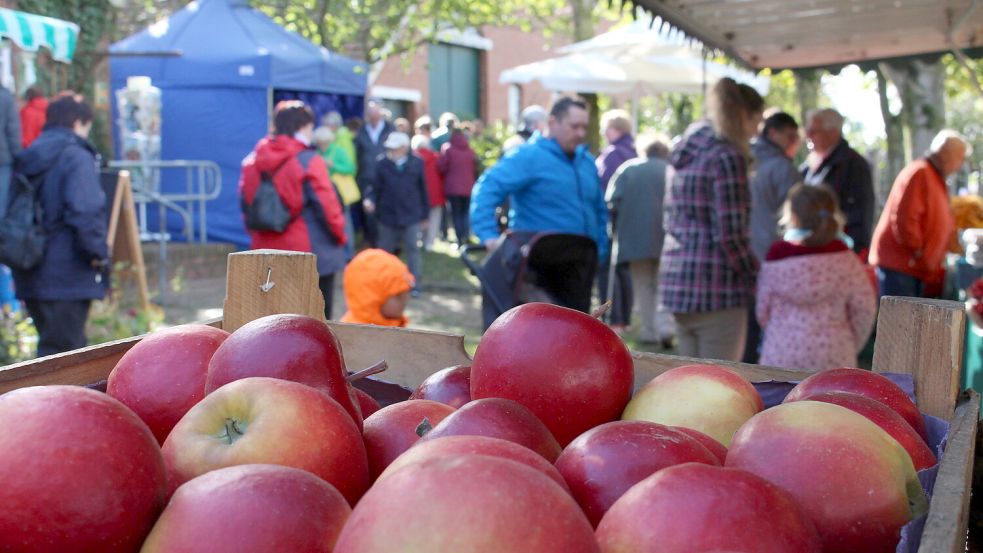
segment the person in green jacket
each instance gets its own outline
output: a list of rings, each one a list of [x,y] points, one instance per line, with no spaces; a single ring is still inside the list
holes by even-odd
[[[346,151],[351,162],[352,171],[349,173],[354,176],[357,172],[357,159],[352,131],[343,125],[343,119],[339,112],[333,111],[326,114],[322,120],[322,125],[329,128],[335,134],[335,142],[338,146]]]
[[[350,237],[354,237],[354,230],[350,210],[350,206],[361,199],[361,195],[355,179],[355,159],[338,139],[337,135],[326,125],[315,129],[313,139],[318,151],[328,167],[330,177],[344,208],[346,234]],[[345,247],[346,258],[350,260],[354,253],[353,240],[349,240]],[[345,127],[340,128],[348,131]]]

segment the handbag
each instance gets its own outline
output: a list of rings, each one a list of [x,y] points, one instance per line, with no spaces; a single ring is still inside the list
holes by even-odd
[[[355,178],[350,174],[331,174],[331,180],[335,186],[344,205],[348,206],[358,202],[361,198],[361,194]]]

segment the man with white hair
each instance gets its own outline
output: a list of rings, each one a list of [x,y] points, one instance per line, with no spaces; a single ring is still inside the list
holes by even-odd
[[[806,130],[810,151],[809,157],[800,169],[805,183],[811,185],[826,184],[835,191],[846,220],[844,232],[852,239],[854,251],[859,252],[869,248],[874,220],[874,204],[875,200],[870,167],[865,158],[851,148],[842,135],[843,116],[833,109],[820,109],[808,114]]]
[[[946,129],[937,134],[933,140],[927,157],[913,161],[901,171],[894,183],[874,233],[870,261],[876,268],[881,295],[922,297],[927,283],[938,283],[944,275],[943,260],[955,228],[946,181],[948,177],[959,170],[970,150],[966,140],[956,131]]]

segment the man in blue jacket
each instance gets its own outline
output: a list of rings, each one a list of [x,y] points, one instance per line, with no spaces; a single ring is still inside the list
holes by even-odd
[[[547,231],[582,235],[592,238],[597,246],[599,257],[604,258],[609,246],[607,234],[607,211],[594,160],[583,143],[587,134],[588,116],[586,103],[565,96],[555,103],[550,112],[547,137],[535,134],[528,143],[514,150],[481,176],[474,189],[470,210],[473,233],[492,251],[501,243],[494,211],[506,198],[510,198],[509,227],[511,231],[541,232]],[[507,290],[510,275],[497,271],[496,255],[500,257],[507,253],[495,252],[485,264],[486,287]],[[495,319],[496,313],[486,293],[483,308],[486,328]]]
[[[14,170],[30,178],[42,175],[39,196],[44,215],[43,221],[47,236],[44,255],[40,263],[29,271],[14,271],[16,294],[25,303],[39,334],[38,357],[84,347],[86,343],[84,329],[91,301],[105,297],[108,286],[108,260],[106,198],[99,182],[95,150],[87,140],[93,117],[92,110],[79,95],[65,94],[50,103],[46,113],[47,123],[42,133],[31,146],[16,156]]]

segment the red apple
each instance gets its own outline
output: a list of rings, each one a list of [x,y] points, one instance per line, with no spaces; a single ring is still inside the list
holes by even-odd
[[[916,405],[900,387],[885,376],[862,369],[852,368],[838,368],[823,371],[810,376],[798,384],[786,397],[785,402],[796,401],[810,395],[821,392],[846,392],[858,394],[880,402],[895,410],[925,440],[927,436],[924,420]]]
[[[146,553],[182,552],[187,553],[250,553],[331,551],[351,510],[346,500],[334,487],[306,471],[285,466],[254,464],[217,469],[188,481],[175,492],[140,551]]]
[[[526,447],[541,455],[549,462],[555,462],[561,451],[561,447],[549,430],[531,411],[515,401],[499,398],[489,398],[469,402],[443,420],[423,436],[424,441],[450,436],[467,435],[476,435],[504,439]]]
[[[764,479],[742,470],[692,463],[687,463],[662,470],[635,485],[613,505],[598,526],[596,534],[602,553],[653,552],[672,553],[732,552],[755,553],[821,553],[822,546],[814,526],[789,494]]]
[[[598,426],[581,435],[567,446],[556,462],[556,466],[591,523],[596,526],[607,511],[628,489],[658,471],[670,466],[688,462],[695,462],[720,466],[720,462],[710,451],[693,438],[662,425],[641,421],[617,421]]]
[[[518,462],[543,473],[554,481],[565,490],[569,491],[569,488],[557,469],[540,455],[527,448],[510,441],[482,436],[449,436],[422,442],[413,446],[389,465],[378,478],[382,479],[408,465],[436,458],[444,458],[472,454],[499,457]]]
[[[727,452],[727,448],[723,446],[720,442],[701,432],[693,429],[679,426],[670,426],[669,428],[683,433],[697,440],[702,445],[708,449],[719,461],[721,465],[725,462]]]
[[[324,391],[347,411],[360,430],[362,425],[362,417],[358,409],[358,402],[353,389],[347,382],[347,373],[340,343],[325,323],[310,317],[289,314],[267,316],[249,322],[238,329],[217,349],[209,365],[206,387],[206,394],[230,382],[247,377],[271,377],[302,383]]]
[[[159,443],[163,443],[171,429],[190,408],[204,397],[205,384],[209,361],[216,350],[230,334],[226,331],[202,324],[188,324],[169,328],[149,334],[124,354],[108,377],[107,393],[120,401],[135,412],[150,428]]]
[[[876,424],[902,445],[908,453],[917,471],[933,467],[937,462],[936,457],[921,438],[907,422],[895,411],[880,402],[858,394],[842,392],[825,392],[807,396],[800,399],[829,403],[842,406],[864,416],[872,422]]]
[[[190,479],[215,469],[246,464],[273,464],[305,469],[335,486],[353,505],[369,485],[368,462],[360,434],[346,411],[325,393],[305,385],[281,379],[254,377],[234,381],[209,394],[186,414],[171,432],[162,448],[168,475],[169,493]]]
[[[358,388],[353,387],[356,398],[358,402],[360,412],[365,419],[381,409],[380,404],[368,393]]]
[[[411,395],[411,399],[426,399],[440,402],[458,408],[471,401],[470,390],[470,377],[471,367],[458,365],[440,370],[428,377]]]
[[[368,457],[371,478],[376,478],[394,460],[419,440],[421,433],[435,425],[454,412],[454,408],[442,403],[426,400],[408,400],[388,406],[373,414],[364,421],[363,438]]]
[[[725,446],[729,445],[734,432],[745,422],[763,409],[763,403],[757,391],[749,381],[731,369],[715,365],[688,365],[671,369],[653,379],[637,392],[625,409],[623,420],[645,420],[669,426],[679,426],[701,431]]]
[[[585,431],[598,425],[618,419],[631,396],[634,378],[633,362],[630,353],[617,334],[601,321],[578,311],[542,303],[528,303],[511,309],[499,317],[484,334],[476,350],[471,371],[471,399],[499,397],[514,400],[531,410],[550,430],[563,447]]]
[[[481,455],[464,455],[459,457],[434,459],[409,465],[376,483],[356,506],[337,543],[333,553],[448,553],[453,552],[486,553],[520,552],[525,553],[594,553],[599,551],[590,525],[571,496],[540,472],[514,461]]]
[[[39,553],[87,552],[112,553],[130,553],[137,551],[164,505],[165,471],[159,445],[144,422],[120,402],[102,393],[84,388],[68,385],[21,388],[0,396],[0,550]]]
[[[903,525],[926,510],[926,501],[910,457],[901,445],[878,426],[859,414],[838,405],[811,401],[796,401],[771,408],[753,417],[735,435],[726,460],[726,466],[747,470],[771,482],[791,494],[813,522],[822,539],[824,550],[846,553],[894,553]]]

